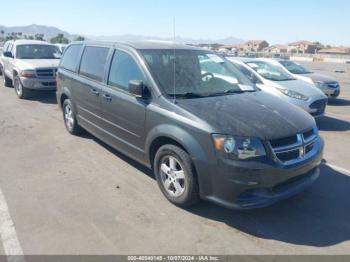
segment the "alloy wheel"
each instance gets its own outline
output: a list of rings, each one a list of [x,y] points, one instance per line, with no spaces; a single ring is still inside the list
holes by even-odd
[[[167,193],[173,197],[178,197],[182,195],[184,193],[185,189],[185,175],[184,170],[181,165],[179,161],[173,156],[165,156],[162,160],[160,166],[160,171],[162,183]]]
[[[73,112],[70,105],[66,105],[64,110],[64,114],[65,122],[69,130],[72,130],[74,125],[74,119]]]

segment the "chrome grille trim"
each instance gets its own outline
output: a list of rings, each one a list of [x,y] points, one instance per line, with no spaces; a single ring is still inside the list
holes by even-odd
[[[40,79],[40,77],[43,78],[55,78],[56,74],[58,69],[56,68],[40,68],[36,69],[36,74]]]
[[[318,134],[317,129],[313,129],[306,132],[296,135],[297,139],[297,142],[289,145],[281,146],[277,147],[273,147],[271,142],[269,140],[269,145],[272,150],[274,158],[279,162],[284,165],[288,165],[295,164],[311,157],[318,152],[318,145],[319,138]],[[286,158],[286,154],[288,154],[290,153]],[[288,159],[289,155],[291,159]]]

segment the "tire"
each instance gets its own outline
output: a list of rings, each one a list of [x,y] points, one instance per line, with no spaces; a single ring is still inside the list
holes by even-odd
[[[3,74],[2,66],[0,66],[0,76],[4,75]]]
[[[76,114],[74,110],[74,108],[70,99],[65,99],[67,100],[64,100],[62,108],[63,113],[63,117],[65,125],[66,128],[69,133],[73,135],[77,135],[81,134],[83,130],[78,124],[76,118]]]
[[[199,202],[200,199],[199,194],[199,188],[194,166],[190,157],[185,151],[177,146],[169,144],[161,147],[157,152],[154,159],[154,171],[159,187],[166,198],[172,203],[183,208],[192,206]]]
[[[12,80],[6,76],[5,72],[3,75],[4,75],[4,86],[7,87],[12,87],[13,85]]]
[[[19,77],[17,76],[15,79],[14,84],[14,88],[15,92],[19,99],[26,99],[30,97],[31,93],[31,91],[23,86],[21,82]]]

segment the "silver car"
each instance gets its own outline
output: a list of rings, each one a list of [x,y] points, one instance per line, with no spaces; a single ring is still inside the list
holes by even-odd
[[[259,88],[303,109],[315,117],[319,117],[324,115],[328,100],[326,95],[313,85],[301,80],[296,79],[295,77],[288,73],[280,66],[273,63],[266,59],[234,58],[227,58],[232,62],[238,66],[243,73],[249,77],[252,81],[256,83]]]
[[[341,88],[339,82],[335,78],[313,72],[312,71],[293,61],[280,59],[275,60],[282,65],[285,69],[298,79],[303,80],[316,85],[320,89],[328,96],[332,98],[337,98],[340,94]]]
[[[32,90],[56,90],[56,74],[61,55],[61,53],[58,47],[43,41],[27,40],[15,40],[6,42],[3,49],[0,60],[0,67],[4,77],[4,85],[8,87],[14,86],[17,96],[22,99],[27,98]]]

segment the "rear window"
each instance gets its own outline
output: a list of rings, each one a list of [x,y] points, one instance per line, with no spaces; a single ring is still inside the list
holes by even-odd
[[[80,52],[82,45],[73,45],[69,46],[64,54],[62,59],[61,62],[61,67],[71,71],[75,71],[78,63],[79,57]]]
[[[101,47],[86,47],[83,54],[81,63],[80,68],[80,74],[90,78],[97,81],[102,81],[104,75],[104,71],[107,58],[109,50],[109,48]]]

